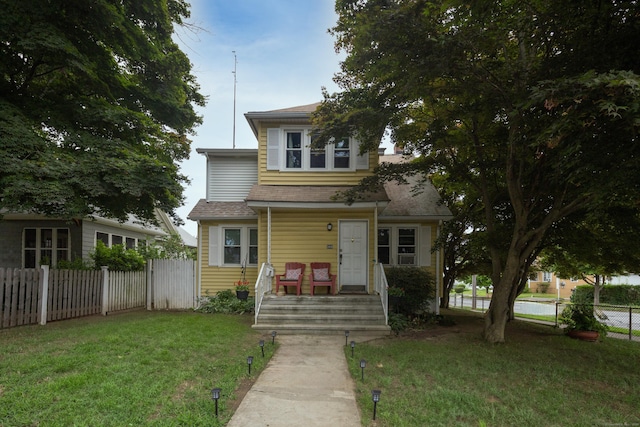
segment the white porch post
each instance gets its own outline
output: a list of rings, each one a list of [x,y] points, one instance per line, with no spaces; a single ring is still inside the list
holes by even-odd
[[[270,266],[272,264],[271,261],[271,209],[269,205],[267,208],[268,229],[267,232],[268,233],[267,238],[267,242],[268,246],[267,251],[268,249],[267,258],[267,262]]]

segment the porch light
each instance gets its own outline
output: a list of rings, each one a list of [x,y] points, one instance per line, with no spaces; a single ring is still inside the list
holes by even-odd
[[[214,400],[215,404],[215,413],[216,419],[218,416],[218,401],[220,397],[221,388],[213,388],[212,391],[212,399]]]
[[[349,330],[345,330],[345,346],[349,345],[347,340],[349,336],[350,332]]]
[[[353,358],[354,354],[354,349],[356,344],[355,341],[351,341],[350,343],[351,349],[351,353],[352,353],[351,355]]]
[[[249,376],[251,373],[251,366],[253,362],[253,356],[249,356],[247,358],[248,370]]]
[[[361,378],[363,382],[364,380],[364,369],[366,366],[366,361],[365,359],[361,359],[360,362],[361,374]]]
[[[379,390],[372,390],[372,399],[374,404],[373,419],[374,420],[376,419],[376,415],[377,403],[378,403],[380,399],[381,391]]]
[[[332,231],[333,226],[332,223],[329,222],[327,225],[327,231]]]
[[[275,342],[275,338],[277,334],[277,332],[276,331],[272,331],[271,335],[272,337],[272,344],[276,343]]]
[[[259,343],[259,345],[261,349],[262,357],[264,357],[264,340],[260,340]]]

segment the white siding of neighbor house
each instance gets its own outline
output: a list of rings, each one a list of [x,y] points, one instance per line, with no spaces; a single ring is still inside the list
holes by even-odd
[[[120,235],[124,237],[135,238],[140,242],[148,239],[153,240],[159,233],[148,234],[124,228],[115,227],[89,220],[83,220],[82,241],[82,259],[89,259],[89,253],[96,247],[96,232],[101,232],[111,234]]]
[[[244,201],[253,185],[257,183],[258,179],[257,157],[235,157],[227,156],[221,157],[213,156],[209,156],[207,163],[207,201],[235,202]]]

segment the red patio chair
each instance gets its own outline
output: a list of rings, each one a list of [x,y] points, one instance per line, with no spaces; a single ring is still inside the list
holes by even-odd
[[[298,297],[301,293],[301,287],[305,269],[305,264],[300,263],[296,262],[290,262],[285,264],[285,273],[281,275],[276,275],[276,293],[278,293],[280,286],[283,286],[285,290],[285,293],[287,293],[287,286],[295,286],[297,289],[297,293]]]
[[[310,293],[313,297],[314,293],[314,288],[318,286],[325,286],[329,287],[328,293],[335,295],[335,289],[336,275],[330,273],[331,264],[329,263],[314,262],[310,264],[311,268],[311,272],[309,277],[310,281]]]

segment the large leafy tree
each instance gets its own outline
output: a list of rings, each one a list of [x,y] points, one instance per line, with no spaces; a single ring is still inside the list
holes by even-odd
[[[183,0],[0,0],[0,210],[30,212],[68,218],[96,214],[123,219],[130,213],[152,221],[156,207],[175,215],[175,210],[183,202],[182,185],[188,180],[179,172],[179,161],[189,156],[190,142],[187,137],[201,120],[193,108],[205,102],[192,73],[189,60],[172,39],[174,25],[181,25],[189,15],[188,4]]]
[[[327,94],[315,120],[322,132],[319,141],[329,141],[330,135],[351,133],[361,139],[369,149],[376,149],[384,129],[388,129],[393,141],[419,153],[421,161],[412,164],[424,172],[443,174],[465,192],[465,197],[478,202],[482,214],[476,228],[482,230],[484,243],[491,262],[490,275],[495,289],[485,320],[484,337],[490,342],[502,342],[511,306],[526,280],[526,272],[561,222],[573,214],[618,206],[631,206],[630,200],[638,200],[640,156],[637,133],[640,126],[640,62],[635,41],[640,37],[640,7],[636,0],[577,0],[568,2],[503,0],[479,2],[405,0],[338,0],[335,5],[340,18],[332,33],[337,37],[336,47],[348,53],[335,79],[344,91],[334,94]]]

